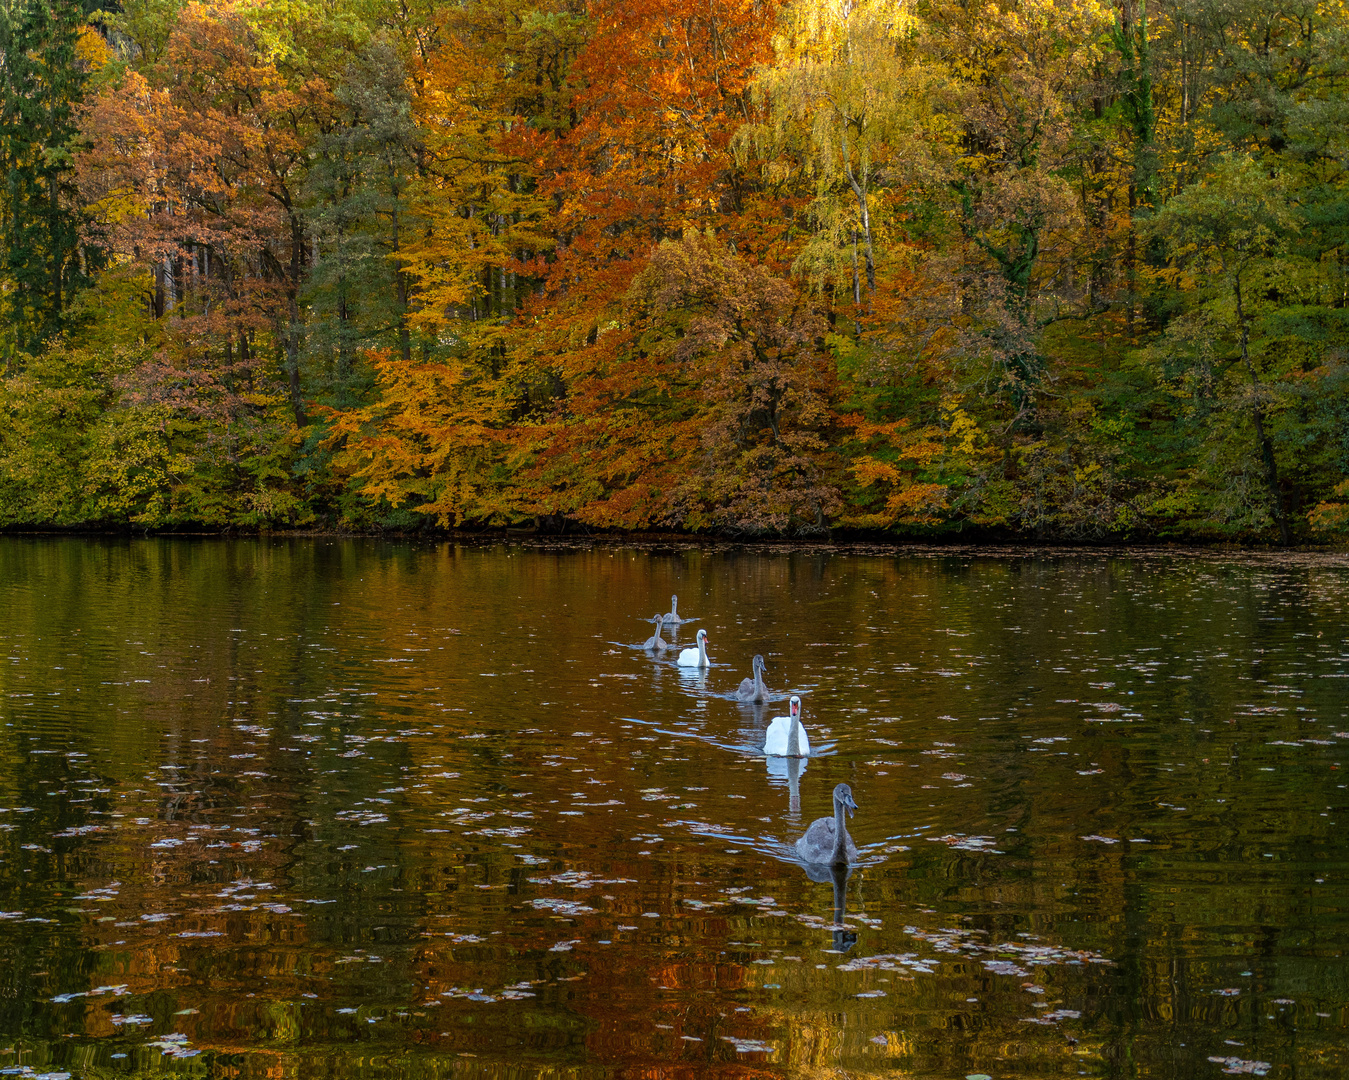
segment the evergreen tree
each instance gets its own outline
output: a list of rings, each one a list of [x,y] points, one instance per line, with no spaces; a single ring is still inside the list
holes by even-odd
[[[80,216],[73,159],[78,131],[76,112],[87,79],[76,57],[76,44],[87,14],[78,0],[0,0],[0,223],[0,295],[16,346],[29,351],[61,329],[62,313],[89,270],[81,249]]]

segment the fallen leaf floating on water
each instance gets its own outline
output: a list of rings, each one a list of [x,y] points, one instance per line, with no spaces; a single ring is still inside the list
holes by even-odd
[[[201,1053],[199,1049],[189,1049],[188,1044],[189,1040],[185,1034],[175,1033],[161,1036],[146,1045],[160,1050],[168,1056],[177,1059],[191,1058]]]
[[[991,847],[996,842],[995,838],[986,836],[967,836],[963,834],[949,834],[939,837],[925,837],[931,842],[944,843],[957,850],[998,854],[1004,853]]]
[[[1224,1065],[1223,1072],[1229,1074],[1239,1075],[1241,1074],[1263,1076],[1272,1068],[1271,1063],[1260,1061],[1248,1060],[1232,1057],[1210,1056],[1207,1061]]]
[[[562,899],[554,899],[538,898],[528,902],[537,910],[549,910],[557,914],[571,916],[593,913],[595,909],[579,902]]]
[[[911,926],[905,926],[904,932],[915,939],[928,942],[938,952],[965,955],[991,954],[1016,956],[1019,961],[1030,966],[1098,964],[1110,965],[1114,962],[1090,950],[1078,950],[1020,942],[984,943],[972,939],[983,931],[947,928],[937,931],[927,931]]]
[[[1080,1018],[1081,1014],[1079,1010],[1059,1009],[1041,1015],[1037,1017],[1022,1018],[1021,1022],[1046,1026],[1052,1025],[1063,1019],[1075,1019]]]
[[[83,997],[94,997],[109,993],[115,996],[125,996],[129,991],[128,984],[119,984],[101,986],[90,991],[74,992],[58,995],[49,1000],[53,1003],[65,1003]]]
[[[720,1036],[721,1039],[731,1043],[738,1053],[776,1053],[776,1047],[771,1044],[759,1040],[738,1038],[733,1036]]]
[[[594,877],[585,871],[567,871],[546,877],[531,877],[527,880],[532,883],[546,885],[555,884],[580,889],[608,885],[614,885],[635,883],[636,879],[624,878],[602,878]]]

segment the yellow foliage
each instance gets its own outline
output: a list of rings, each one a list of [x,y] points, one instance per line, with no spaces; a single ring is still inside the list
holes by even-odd
[[[937,524],[940,520],[938,513],[948,506],[946,496],[949,488],[945,485],[928,483],[915,483],[893,493],[887,501],[887,509],[897,523],[912,524]]]
[[[889,464],[868,456],[861,458],[852,466],[852,470],[860,486],[867,487],[877,482],[898,483],[903,477],[901,471]]]
[[[981,437],[982,433],[977,421],[973,418],[958,405],[951,405],[947,414],[949,435],[953,443],[954,452],[963,455],[971,455],[975,452],[977,440]]]
[[[85,27],[80,33],[76,43],[76,55],[89,71],[94,72],[98,71],[112,59],[112,53],[102,35],[92,27]]]

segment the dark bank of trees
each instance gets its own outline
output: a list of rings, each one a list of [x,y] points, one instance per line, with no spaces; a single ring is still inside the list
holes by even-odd
[[[1255,1],[801,0],[467,0],[461,3],[123,0],[0,0],[0,232],[0,527],[421,527],[525,524],[795,535],[840,528],[911,536],[977,530],[1034,538],[1226,538],[1283,543],[1333,538],[1349,528],[1349,16],[1340,4]]]

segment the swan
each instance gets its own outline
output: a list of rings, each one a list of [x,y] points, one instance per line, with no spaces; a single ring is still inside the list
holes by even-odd
[[[794,694],[790,699],[789,708],[790,715],[774,717],[770,723],[765,735],[764,754],[771,756],[806,757],[810,754],[810,745],[807,732],[800,720],[801,698]]]
[[[846,866],[859,860],[858,851],[845,826],[845,812],[850,815],[857,809],[848,784],[840,783],[835,787],[833,795],[834,816],[817,818],[795,845],[798,856],[807,864],[838,866]]]
[[[708,667],[710,663],[706,650],[707,632],[704,628],[697,631],[697,646],[680,651],[677,662],[680,667]]]
[[[696,621],[692,619],[685,619],[678,616],[677,611],[677,593],[671,597],[671,608],[670,612],[662,616],[663,624],[666,625],[678,626],[682,623]]]
[[[663,651],[667,648],[667,644],[661,636],[662,615],[659,613],[650,620],[655,624],[655,630],[652,636],[644,642],[643,648],[647,650]]]
[[[766,701],[770,692],[763,681],[762,674],[766,666],[762,654],[756,654],[752,660],[753,678],[743,678],[737,693],[738,700],[761,702]]]

